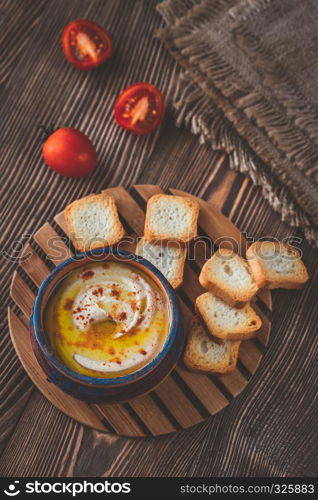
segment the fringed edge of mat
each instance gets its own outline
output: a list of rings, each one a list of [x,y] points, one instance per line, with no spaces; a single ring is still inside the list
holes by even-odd
[[[281,219],[292,227],[301,228],[307,240],[314,246],[318,247],[318,231],[312,225],[305,213],[293,200],[291,195],[286,187],[279,184],[272,172],[254,153],[229,122],[221,110],[203,93],[201,89],[184,74],[182,74],[175,91],[173,102],[176,113],[176,124],[179,128],[184,124],[192,133],[198,136],[201,143],[210,143],[212,149],[224,151],[228,154],[230,167],[250,177],[254,185],[261,188],[263,197],[268,201],[273,209],[281,215]]]
[[[235,129],[234,125],[230,123],[222,110],[215,104],[211,98],[206,96],[200,87],[191,80],[189,76],[182,72],[183,76],[179,81],[173,101],[174,106],[177,112],[177,125],[179,126],[183,123],[195,134],[199,136],[200,142],[205,142],[209,141],[213,149],[225,151],[229,156],[231,168],[249,175],[254,184],[261,187],[263,196],[270,204],[276,212],[280,213],[282,220],[293,227],[301,228],[307,240],[313,245],[318,247],[318,230],[309,219],[306,213],[295,201],[287,187],[281,185],[277,179],[273,186],[273,180],[276,176],[262,161]],[[182,17],[190,11],[197,12],[200,8],[200,3],[195,0],[166,0],[156,7],[164,19],[168,27],[172,24],[176,26],[182,21]],[[215,7],[216,12],[223,8],[228,8],[234,4],[233,0],[217,0]],[[259,0],[262,8],[266,6],[267,0]],[[166,31],[166,27],[156,34],[161,38],[161,34]]]
[[[271,158],[271,168],[276,176],[288,189],[293,198],[307,215],[314,225],[318,225],[318,199],[316,185],[313,180],[306,176],[299,167],[298,162],[312,162],[313,156],[317,157],[317,148],[310,148],[310,141],[302,140],[302,135],[309,136],[304,131],[294,127],[286,116],[285,110],[278,101],[276,106],[281,107],[281,113],[277,112],[271,102],[260,95],[246,82],[244,89],[244,106],[236,107],[231,101],[236,99],[238,75],[234,67],[219,54],[212,50],[206,39],[196,35],[196,30],[200,31],[207,17],[211,19],[224,9],[225,13],[229,8],[230,1],[220,0],[212,3],[202,0],[172,26],[160,29],[157,34],[158,37],[182,67],[184,71],[188,71],[194,81],[211,97],[237,129],[240,136],[244,138],[262,161]],[[263,6],[262,0],[254,0],[259,4]],[[252,115],[257,107],[257,116]],[[173,7],[173,2],[169,2],[169,8]],[[291,163],[295,163],[295,168],[291,168]]]

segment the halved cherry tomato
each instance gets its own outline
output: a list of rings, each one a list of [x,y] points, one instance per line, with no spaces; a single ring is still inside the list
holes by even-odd
[[[78,68],[84,70],[89,70],[104,63],[111,56],[112,48],[111,39],[105,30],[97,24],[88,20],[77,20],[69,23],[64,29],[62,37],[62,45],[65,56],[69,62]]]
[[[151,84],[147,83],[136,83],[125,89],[119,96],[115,104],[115,118],[118,124],[122,127],[137,134],[147,134],[153,131],[159,124],[162,118],[164,111],[164,104],[162,95],[158,88]]]
[[[69,177],[82,177],[87,175],[95,168],[96,162],[96,153],[94,147],[91,142],[85,134],[75,129],[69,128],[60,128],[51,134],[43,144],[43,158],[50,168],[62,175]]]

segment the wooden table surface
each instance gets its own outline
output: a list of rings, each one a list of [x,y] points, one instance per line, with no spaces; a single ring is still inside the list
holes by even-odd
[[[222,412],[190,430],[156,438],[136,439],[121,438],[88,429],[59,412],[34,387],[21,366],[10,341],[6,319],[11,277],[21,249],[32,233],[74,199],[110,186],[151,183],[183,189],[213,202],[243,231],[254,237],[271,236],[281,238],[292,235],[303,237],[282,222],[248,179],[230,170],[226,158],[206,145],[199,145],[197,138],[184,129],[175,128],[171,101],[178,75],[178,68],[154,36],[155,30],[164,24],[155,9],[156,1],[147,0],[2,0],[1,105],[1,174],[1,248],[3,256],[1,278],[1,372],[0,473],[5,476],[249,476],[317,476],[317,407],[315,403],[317,376],[317,271],[318,253],[303,241],[300,246],[312,279],[303,291],[276,290],[273,294],[272,331],[269,346],[259,368],[244,391]],[[42,160],[38,124],[76,127],[89,135],[98,150],[98,169],[88,178],[73,180],[57,176],[45,166]],[[121,90],[135,81],[151,81],[162,90],[168,108],[161,129],[148,137],[136,137],[119,128],[113,118],[114,101]],[[114,46],[111,62],[92,72],[82,72],[69,65],[62,54],[60,40],[62,28],[73,18],[88,18],[97,21],[110,32]]]

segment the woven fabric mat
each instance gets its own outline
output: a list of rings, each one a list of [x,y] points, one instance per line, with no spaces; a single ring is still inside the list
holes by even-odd
[[[248,174],[256,185],[260,185],[264,196],[275,210],[281,214],[281,218],[292,226],[301,227],[307,240],[318,248],[318,19],[318,0],[166,0],[157,6],[167,25],[157,33],[160,39],[182,68],[174,100],[178,125],[185,124],[204,141],[209,141],[214,149],[221,149],[229,154],[231,167]]]

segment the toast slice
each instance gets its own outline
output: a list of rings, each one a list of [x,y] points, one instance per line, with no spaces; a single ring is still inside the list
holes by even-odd
[[[249,302],[259,289],[254,280],[246,261],[233,251],[228,249],[220,249],[203,265],[199,278],[200,284],[215,295],[233,307],[243,307],[246,302]]]
[[[214,337],[222,342],[230,340],[245,340],[254,337],[262,324],[261,320],[249,303],[242,308],[233,308],[210,292],[207,292],[197,297],[195,306],[197,313],[201,316],[210,334]]]
[[[227,341],[222,345],[217,344],[206,331],[206,330],[200,319],[196,316],[194,316],[191,323],[184,356],[184,362],[188,369],[195,371],[206,373],[227,373],[232,372],[235,368],[237,363],[240,341]]]
[[[91,195],[75,201],[66,207],[65,212],[65,217],[68,229],[68,234],[72,241],[75,248],[81,251],[86,251],[101,247],[114,245],[124,236],[125,232],[119,218],[114,198],[103,194]]]
[[[250,269],[255,281],[259,287],[268,289],[281,288],[295,289],[302,288],[309,278],[309,276],[305,266],[301,259],[299,251],[294,247],[286,243],[266,241],[253,243],[248,249],[246,255]]]
[[[147,208],[144,232],[144,238],[151,241],[166,240],[173,241],[188,242],[197,236],[197,221],[199,213],[199,204],[194,200],[187,197],[159,194],[151,197],[147,204]]]
[[[142,238],[137,242],[136,254],[140,255],[149,261],[158,268],[171,284],[174,289],[180,286],[183,280],[184,265],[186,257],[186,248],[184,244],[172,242],[154,242],[148,241]]]

